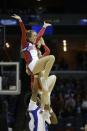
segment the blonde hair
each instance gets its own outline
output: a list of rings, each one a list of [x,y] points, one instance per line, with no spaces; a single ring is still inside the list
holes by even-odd
[[[27,41],[29,41],[32,35],[32,33],[36,33],[36,32],[32,30],[28,30],[26,33]]]

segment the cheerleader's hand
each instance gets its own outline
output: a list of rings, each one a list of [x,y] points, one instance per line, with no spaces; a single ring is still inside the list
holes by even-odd
[[[11,17],[16,19],[20,21],[22,21],[21,17],[18,15],[15,14],[11,16]]]
[[[52,26],[52,24],[48,23],[47,24],[44,20],[44,24],[43,27],[45,28],[49,26]]]

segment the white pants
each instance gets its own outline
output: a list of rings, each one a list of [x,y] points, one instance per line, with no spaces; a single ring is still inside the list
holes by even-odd
[[[56,76],[54,75],[52,75],[48,77],[47,82],[48,87],[48,91],[43,91],[41,95],[41,100],[42,108],[44,108],[44,105],[48,105],[49,104],[50,106],[50,96],[55,84],[56,80]]]

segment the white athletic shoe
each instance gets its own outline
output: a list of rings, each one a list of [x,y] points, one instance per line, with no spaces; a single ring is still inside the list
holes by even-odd
[[[8,131],[13,131],[13,129],[9,127],[8,126]]]
[[[47,122],[47,123],[51,124],[50,117],[51,116],[49,112],[50,111],[45,110],[43,114],[45,118],[45,119]]]
[[[44,77],[40,77],[39,81],[40,79],[40,85],[41,83],[42,90],[47,91],[48,91],[48,88],[46,79]]]

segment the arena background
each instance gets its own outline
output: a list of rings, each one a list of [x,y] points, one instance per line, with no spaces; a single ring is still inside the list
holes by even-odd
[[[27,29],[33,29],[38,32],[41,27],[45,21],[52,23],[52,27],[48,28],[45,33],[44,38],[47,44],[51,50],[51,54],[55,55],[56,60],[51,73],[57,75],[57,81],[54,89],[51,96],[52,106],[57,116],[58,120],[58,124],[54,127],[53,125],[49,127],[49,131],[86,131],[87,117],[87,4],[86,0],[28,0],[20,0],[16,1],[8,0],[1,0],[0,3],[0,62],[20,62],[20,73],[21,87],[21,91],[20,95],[0,95],[0,131],[8,131],[7,128],[9,127],[13,129],[13,131],[26,131],[26,125],[27,121],[26,114],[27,105],[31,94],[29,93],[31,92],[29,87],[30,85],[30,80],[25,71],[25,63],[20,55],[21,33],[19,28],[18,23],[15,19],[11,18],[11,15],[16,14],[20,15],[22,18]]]

